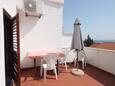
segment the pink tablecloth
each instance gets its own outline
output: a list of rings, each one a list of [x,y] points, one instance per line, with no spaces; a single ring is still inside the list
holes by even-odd
[[[31,52],[28,53],[28,57],[32,59],[38,59],[42,58],[48,54],[48,53],[52,53],[56,54],[60,57],[63,57],[64,55],[65,54],[61,51],[54,50],[50,51],[46,51],[45,50],[41,51],[37,51]]]

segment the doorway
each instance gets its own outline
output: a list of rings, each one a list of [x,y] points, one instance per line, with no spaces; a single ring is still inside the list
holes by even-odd
[[[4,25],[4,42],[5,58],[5,73],[6,81],[5,79],[6,83],[6,86],[20,86],[20,43],[19,28],[19,14],[18,14],[12,18],[9,14],[5,9],[3,9],[3,13]]]

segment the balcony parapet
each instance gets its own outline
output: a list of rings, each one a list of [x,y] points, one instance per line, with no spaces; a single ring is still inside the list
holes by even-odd
[[[85,47],[85,51],[87,56],[87,63],[88,63],[99,68],[108,72],[114,75],[115,75],[115,66],[114,68],[115,62],[115,50],[110,50],[97,48]]]

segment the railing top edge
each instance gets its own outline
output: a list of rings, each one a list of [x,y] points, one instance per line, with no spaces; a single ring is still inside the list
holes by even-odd
[[[106,51],[115,53],[115,50],[112,50],[99,48],[88,47],[84,47],[87,48],[92,49],[100,51]]]

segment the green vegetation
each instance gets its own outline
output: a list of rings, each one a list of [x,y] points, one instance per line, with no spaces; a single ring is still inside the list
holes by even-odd
[[[88,35],[86,39],[84,41],[84,46],[88,46],[87,47],[91,46],[94,42],[92,38]]]

